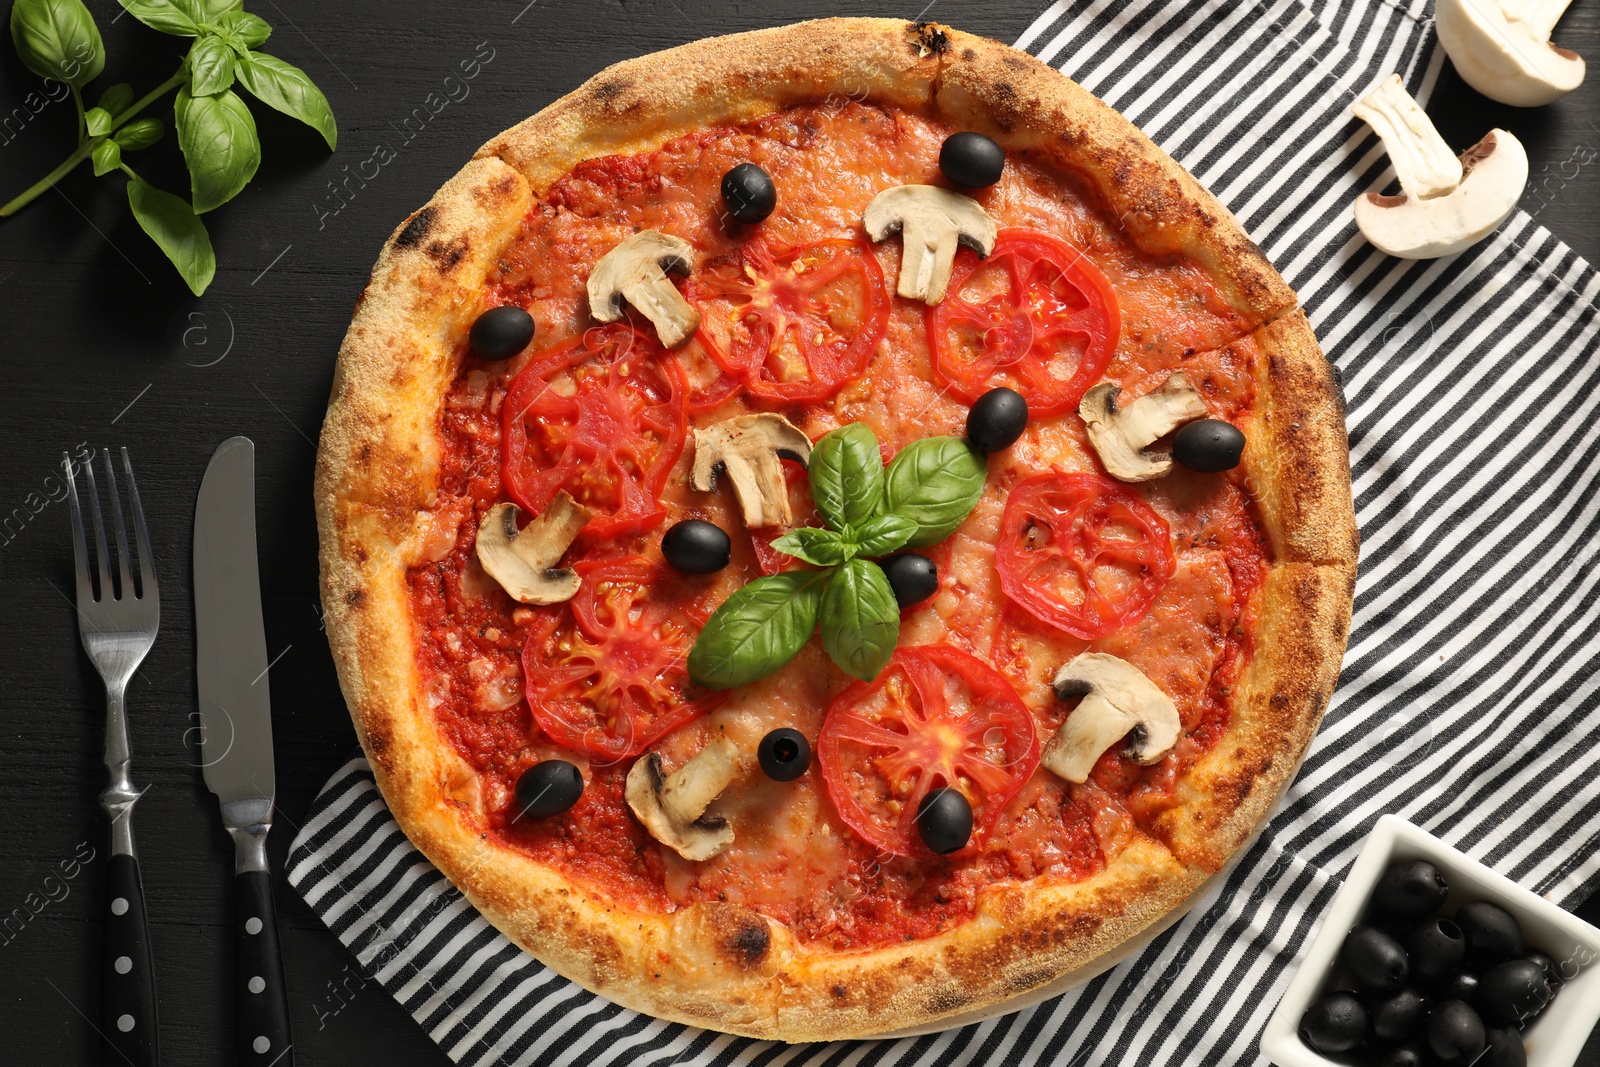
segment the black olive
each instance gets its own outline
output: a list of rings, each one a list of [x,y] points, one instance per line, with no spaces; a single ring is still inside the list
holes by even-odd
[[[662,552],[667,562],[681,572],[693,574],[709,574],[725,568],[730,561],[731,545],[728,535],[713,523],[692,519],[678,522],[668,529],[661,541]]]
[[[1461,905],[1454,919],[1464,934],[1469,958],[1481,968],[1522,955],[1523,934],[1515,918],[1501,906],[1486,901],[1474,901]]]
[[[1409,1042],[1387,1049],[1374,1063],[1376,1067],[1421,1067],[1428,1062],[1427,1046],[1419,1042]]]
[[[1479,986],[1479,979],[1474,973],[1464,970],[1459,970],[1446,976],[1435,985],[1432,991],[1438,1000],[1459,999],[1470,1003],[1475,1000]]]
[[[952,183],[969,188],[980,188],[994,185],[1002,177],[1005,161],[1004,150],[992,139],[977,132],[959,132],[946,138],[941,147],[938,163],[943,173]]]
[[[1173,439],[1172,456],[1175,461],[1193,471],[1211,473],[1226,471],[1236,467],[1240,461],[1245,443],[1245,435],[1230,423],[1212,418],[1188,423],[1178,430]]]
[[[1373,906],[1383,915],[1401,920],[1412,921],[1431,915],[1444,904],[1448,891],[1448,885],[1437,867],[1426,861],[1417,860],[1397,864],[1388,868],[1380,878],[1373,893]]]
[[[970,804],[964,795],[954,788],[942,787],[928,792],[918,807],[917,825],[924,844],[933,852],[943,855],[960,850],[968,844],[973,826],[973,814]]]
[[[1461,1000],[1448,1000],[1437,1005],[1430,1011],[1426,1027],[1428,1045],[1436,1055],[1447,1062],[1469,1063],[1482,1052],[1486,1044],[1485,1028],[1481,1019],[1471,1006]]]
[[[578,801],[584,789],[583,779],[577,767],[565,760],[551,759],[534,764],[520,775],[515,786],[515,798],[519,817],[543,818],[559,814],[568,810]]]
[[[1465,956],[1466,943],[1459,927],[1449,919],[1434,918],[1425,921],[1411,930],[1404,942],[1413,975],[1427,983],[1441,979],[1458,970]]]
[[[777,191],[772,178],[764,169],[754,163],[746,162],[737,165],[724,174],[721,184],[721,196],[730,215],[741,223],[757,223],[767,218],[777,206]]]
[[[1353,928],[1341,948],[1340,959],[1362,988],[1372,993],[1391,993],[1399,990],[1405,983],[1409,973],[1409,966],[1405,950],[1395,938],[1376,927],[1363,925]]]
[[[985,453],[1006,449],[1019,438],[1027,426],[1029,414],[1026,400],[1017,392],[1005,387],[997,387],[982,394],[972,406],[967,417],[967,438],[973,447]]]
[[[1486,1030],[1486,1048],[1480,1059],[1475,1062],[1474,1067],[1526,1067],[1527,1062],[1525,1046],[1519,1033],[1511,1028],[1491,1027]]]
[[[1475,1004],[1483,1018],[1490,1023],[1500,1025],[1514,1025],[1538,1015],[1554,996],[1543,970],[1538,963],[1525,959],[1515,959],[1496,965],[1481,976]]]
[[[1355,995],[1345,990],[1326,994],[1310,1006],[1302,1018],[1298,1030],[1300,1038],[1315,1051],[1326,1053],[1344,1052],[1354,1048],[1365,1039],[1368,1029],[1368,1016],[1365,1007]]]
[[[1559,966],[1551,956],[1539,950],[1529,950],[1524,953],[1524,958],[1539,965],[1544,974],[1552,992],[1559,990],[1565,982]]]
[[[535,334],[535,323],[531,315],[523,308],[512,305],[505,305],[488,310],[477,317],[469,331],[470,345],[481,358],[491,361],[503,360],[516,355],[530,344]]]
[[[811,748],[807,739],[800,731],[789,727],[781,727],[766,734],[758,745],[758,759],[762,770],[769,777],[777,781],[786,782],[797,779],[807,770],[811,760]]]
[[[1422,994],[1411,988],[1406,988],[1388,997],[1372,1004],[1370,1013],[1373,1032],[1377,1037],[1391,1041],[1401,1041],[1419,1035],[1425,1018],[1426,1001]]]
[[[933,561],[919,554],[906,552],[884,559],[881,564],[898,604],[903,610],[925,600],[938,590],[937,566]]]

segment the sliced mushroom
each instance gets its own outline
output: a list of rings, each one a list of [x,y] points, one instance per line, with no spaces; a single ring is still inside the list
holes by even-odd
[[[945,295],[958,245],[966,245],[985,257],[992,251],[997,235],[996,223],[974,199],[946,189],[925,185],[903,185],[885,190],[873,198],[863,214],[863,227],[875,243],[898,231],[902,234],[903,248],[897,293],[902,297],[922,301],[931,306],[939,303]]]
[[[613,322],[622,317],[622,301],[629,303],[653,324],[662,345],[671,349],[686,340],[698,327],[700,316],[671,283],[664,272],[669,269],[687,272],[692,268],[694,249],[685,239],[654,231],[642,231],[624,240],[599,260],[590,274],[587,285],[591,316],[601,322]]]
[[[1058,671],[1052,683],[1058,698],[1083,697],[1044,749],[1040,763],[1063,779],[1076,783],[1084,783],[1102,753],[1132,733],[1124,755],[1145,766],[1159,761],[1176,743],[1181,727],[1176,708],[1172,701],[1136,667],[1113,655],[1092,652],[1080,654]]]
[[[1173,461],[1170,452],[1152,452],[1147,450],[1150,445],[1182,424],[1206,416],[1207,406],[1184,372],[1173,372],[1158,388],[1121,407],[1117,406],[1121,388],[1114,382],[1100,383],[1087,392],[1080,403],[1079,414],[1085,423],[1090,442],[1108,473],[1124,482],[1144,482],[1164,476],[1172,469]]]
[[[792,525],[787,483],[780,460],[787,457],[805,465],[809,459],[811,443],[804,433],[780,415],[765,413],[735,417],[694,431],[695,457],[690,481],[695,489],[710,491],[716,488],[718,470],[725,471],[740,501],[747,528]]]
[[[701,861],[714,857],[734,840],[734,830],[724,818],[705,816],[706,807],[740,774],[741,762],[735,744],[725,736],[719,736],[708,743],[694,758],[670,775],[663,775],[659,753],[652,751],[634,763],[627,777],[626,797],[630,807],[654,838],[688,860]]]
[[[1370,124],[1384,142],[1403,190],[1400,195],[1363,194],[1354,204],[1355,223],[1371,243],[1388,254],[1407,259],[1431,259],[1460,252],[1493,232],[1515,209],[1528,178],[1528,160],[1523,146],[1512,134],[1500,129],[1491,130],[1480,142],[1456,157],[1395,74],[1391,75],[1352,107],[1352,114]]]
[[[1576,53],[1551,43],[1552,32],[1571,0],[1438,0],[1435,9],[1435,25],[1440,41],[1463,80],[1485,96],[1505,104],[1527,107],[1547,104],[1580,86],[1586,74],[1585,61]]]
[[[580,578],[574,570],[557,566],[561,558],[591,516],[591,510],[575,502],[565,491],[560,491],[533,522],[518,531],[519,507],[509,501],[492,506],[480,522],[475,548],[480,564],[513,598],[524,604],[543,605],[567,601],[580,589]]]

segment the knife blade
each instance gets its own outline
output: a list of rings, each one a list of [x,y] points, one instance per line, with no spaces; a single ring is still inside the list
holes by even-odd
[[[254,442],[243,436],[228,439],[217,448],[203,477],[196,506],[193,559],[196,635],[196,672],[202,732],[201,749],[205,783],[218,798],[223,824],[235,842],[237,1047],[239,1063],[292,1067],[293,1057],[284,980],[265,843],[271,823],[275,789],[267,651],[261,602],[255,527]]]

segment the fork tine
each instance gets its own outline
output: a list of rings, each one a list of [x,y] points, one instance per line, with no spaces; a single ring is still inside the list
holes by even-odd
[[[101,449],[106,468],[111,509],[116,537],[118,599],[132,599],[135,595],[135,586],[124,522],[123,511],[114,468],[109,449]]]
[[[69,453],[63,453],[63,465],[69,492],[68,500],[72,530],[77,588],[77,597],[80,604],[85,604],[93,601],[94,595],[90,574],[82,515],[73,472],[73,463]]]
[[[109,555],[106,541],[97,485],[91,460],[84,465],[84,472],[87,477],[89,486],[90,508],[93,521],[97,557],[96,561],[99,584],[99,600],[111,600],[114,596],[110,582],[109,567]]]
[[[152,596],[157,588],[157,578],[142,507],[135,481],[128,450],[124,446],[121,450],[131,504],[140,563],[139,593],[142,598]]]

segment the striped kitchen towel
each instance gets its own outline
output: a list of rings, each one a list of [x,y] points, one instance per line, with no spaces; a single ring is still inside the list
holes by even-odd
[[[294,846],[288,876],[316,912],[457,1063],[530,1064],[1169,1064],[1260,1062],[1256,1040],[1313,928],[1379,813],[1396,812],[1559,904],[1574,905],[1600,880],[1600,566],[1600,323],[1597,272],[1523,212],[1490,239],[1451,259],[1414,263],[1382,256],[1354,232],[1350,203],[1386,179],[1387,160],[1375,135],[1348,116],[1349,103],[1391,70],[1424,102],[1444,69],[1425,0],[1062,0],[1040,15],[1017,42],[1126,113],[1233,210],[1297,291],[1345,384],[1362,554],[1349,656],[1325,722],[1279,813],[1220,886],[1137,957],[1071,993],[998,1020],[916,1039],[793,1047],[750,1041],[654,1020],[614,1006],[543,969],[491,928],[401,835],[359,759],[328,784]]]

